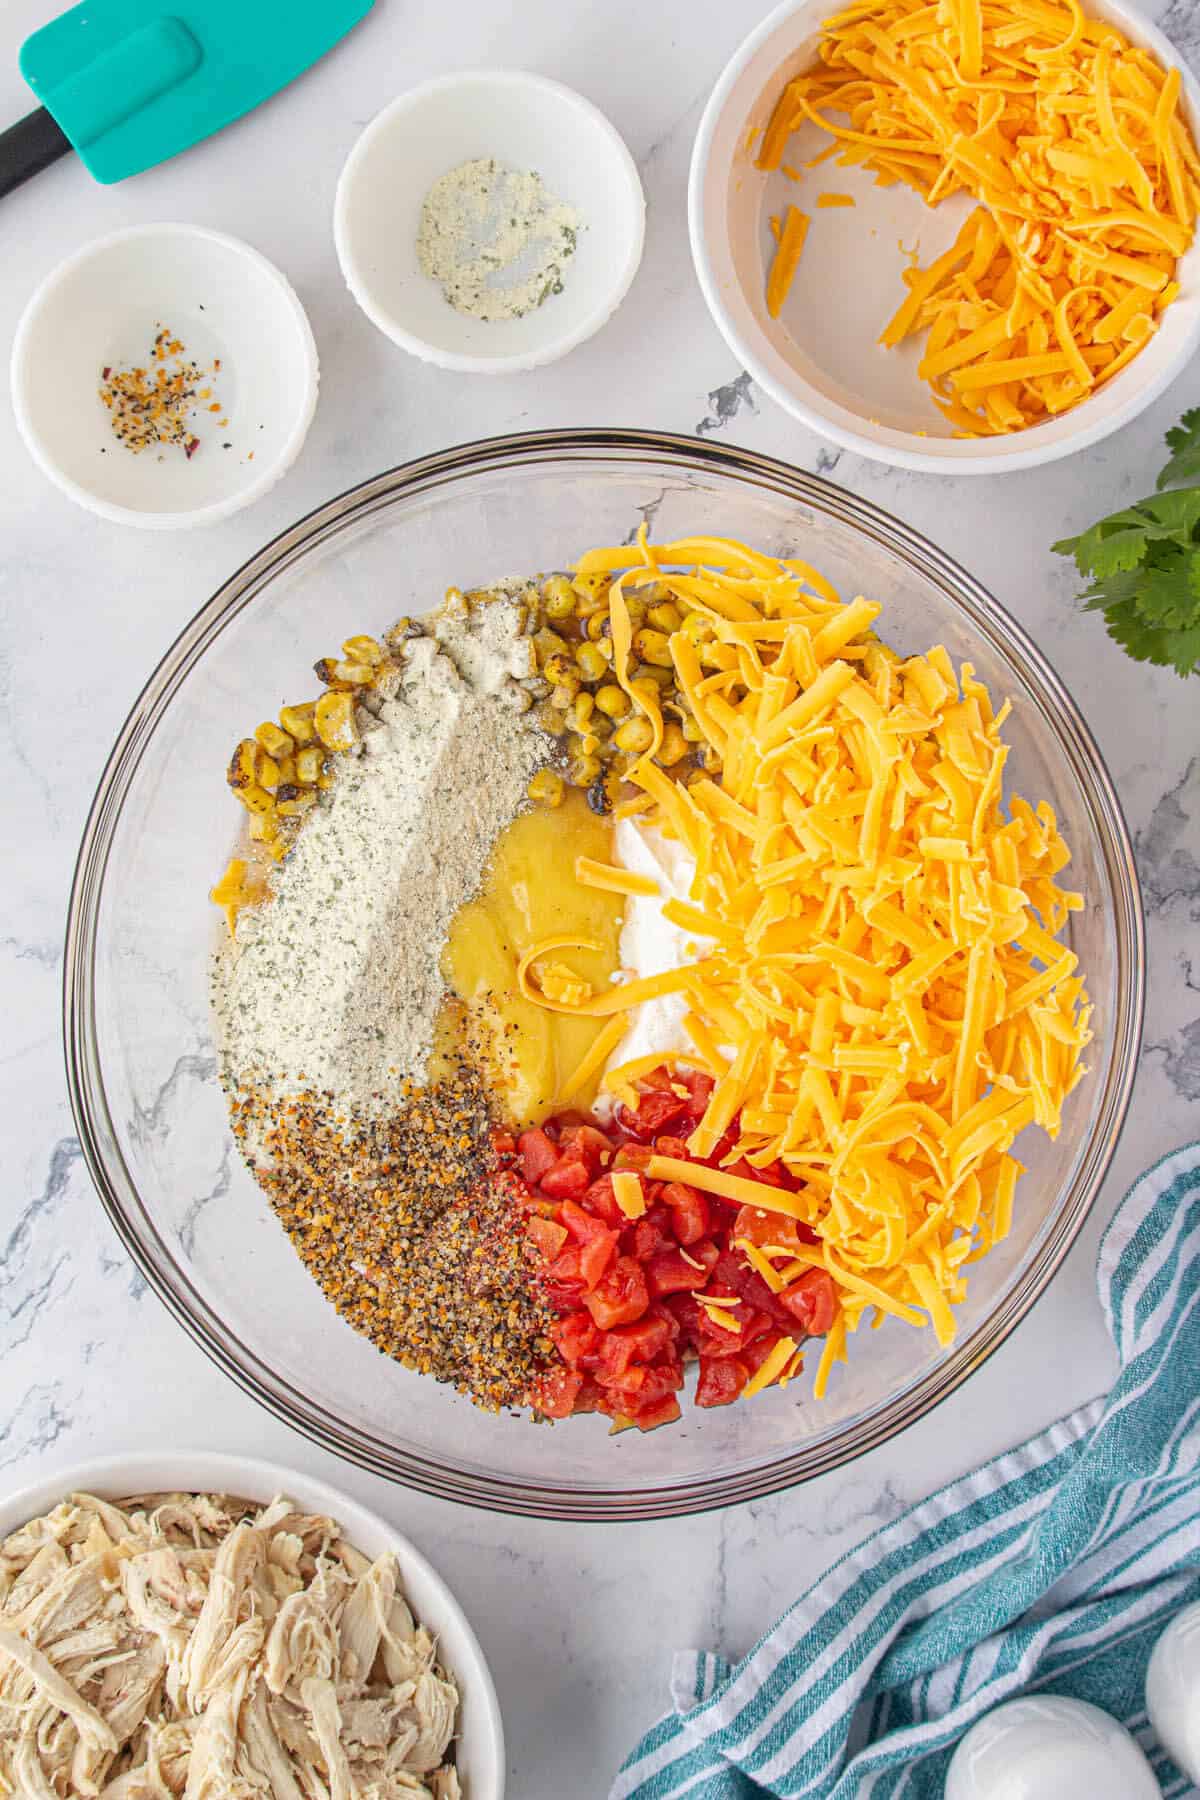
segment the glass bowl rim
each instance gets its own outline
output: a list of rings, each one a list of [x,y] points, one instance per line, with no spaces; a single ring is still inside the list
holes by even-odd
[[[176,636],[136,699],[105,764],[81,839],[68,909],[62,995],[66,1082],[84,1160],[109,1220],[142,1275],[179,1324],[229,1378],[293,1429],[358,1466],[442,1499],[513,1514],[597,1523],[678,1516],[763,1497],[838,1468],[884,1443],[938,1405],[995,1352],[1038,1300],[1061,1265],[1085,1221],[1115,1153],[1135,1078],[1145,1003],[1145,934],[1141,895],[1128,828],[1106,763],[1076,704],[1031,638],[980,582],[920,533],[875,505],[822,478],[745,448],[644,429],[564,428],[479,439],[411,460],[348,488],[281,531],[231,575]],[[283,1380],[223,1322],[190,1283],[140,1200],[108,1111],[95,1031],[95,945],[101,898],[117,824],[143,755],[179,688],[211,644],[271,580],[317,544],[402,497],[446,485],[464,475],[607,457],[710,470],[764,486],[857,530],[942,588],[1015,667],[1067,756],[1088,804],[1114,890],[1117,981],[1108,1079],[1087,1149],[1024,1278],[968,1337],[929,1371],[875,1410],[822,1441],[749,1468],[623,1489],[492,1475],[411,1449],[393,1449],[344,1422]],[[131,1215],[141,1209],[144,1237]]]

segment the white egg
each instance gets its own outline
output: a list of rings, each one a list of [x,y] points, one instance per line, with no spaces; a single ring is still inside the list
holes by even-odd
[[[1193,1782],[1200,1783],[1200,1602],[1182,1610],[1157,1641],[1148,1666],[1146,1681],[1146,1707],[1157,1737],[1174,1762]]]
[[[943,1800],[1057,1800],[1086,1795],[1088,1800],[1160,1800],[1160,1788],[1144,1755],[1127,1731],[1109,1715],[1090,1704],[1058,1696],[1025,1696],[1001,1705],[977,1722],[961,1740],[948,1771]]]

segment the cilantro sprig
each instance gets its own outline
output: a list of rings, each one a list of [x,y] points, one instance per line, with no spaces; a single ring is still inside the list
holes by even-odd
[[[1078,536],[1054,543],[1053,551],[1073,557],[1081,575],[1090,581],[1080,597],[1088,610],[1103,612],[1109,634],[1136,660],[1174,668],[1181,677],[1200,672],[1200,408],[1191,409],[1165,437],[1172,454],[1160,474],[1155,494],[1106,517]]]

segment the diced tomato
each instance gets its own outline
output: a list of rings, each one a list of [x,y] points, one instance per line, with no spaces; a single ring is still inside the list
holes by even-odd
[[[699,1355],[696,1404],[708,1408],[736,1400],[782,1336],[819,1335],[830,1328],[836,1307],[832,1284],[823,1270],[809,1270],[777,1296],[734,1244],[737,1237],[795,1252],[815,1240],[807,1226],[769,1209],[738,1205],[685,1181],[651,1180],[646,1169],[653,1156],[718,1167],[731,1155],[741,1126],[736,1118],[708,1158],[696,1159],[688,1139],[707,1106],[715,1084],[705,1072],[661,1067],[640,1081],[636,1107],[620,1107],[605,1131],[581,1112],[565,1113],[522,1135],[517,1144],[531,1195],[512,1174],[513,1198],[547,1264],[540,1277],[544,1293],[561,1314],[551,1332],[564,1368],[544,1382],[547,1416],[596,1410],[645,1430],[678,1418],[684,1357]],[[616,1203],[612,1174],[623,1169],[640,1173],[646,1209],[638,1220],[629,1221]],[[730,1172],[794,1192],[798,1181],[778,1162],[760,1170],[735,1159]],[[716,1321],[696,1295],[725,1299],[733,1328]]]
[[[646,1091],[661,1092],[671,1092],[676,1078],[664,1063],[640,1078],[642,1089]]]
[[[750,1301],[753,1305],[770,1307],[772,1296],[767,1285],[738,1251],[722,1250],[714,1267],[711,1287],[714,1293],[731,1294]]]
[[[687,1140],[681,1137],[663,1134],[659,1136],[654,1145],[654,1154],[678,1160],[691,1160]]]
[[[543,1288],[551,1303],[561,1310],[570,1311],[581,1306],[583,1294],[583,1281],[579,1246],[570,1244],[546,1267],[541,1277]]]
[[[527,1235],[547,1262],[552,1261],[561,1251],[567,1240],[568,1233],[563,1226],[549,1219],[534,1214],[528,1220],[526,1226]]]
[[[679,1405],[673,1392],[656,1405],[640,1408],[633,1419],[639,1430],[646,1431],[677,1421],[681,1415]]]
[[[590,1123],[581,1123],[564,1129],[559,1144],[564,1150],[569,1148],[578,1152],[596,1173],[611,1158],[613,1147],[607,1135]]]
[[[683,1383],[682,1366],[677,1361],[665,1359],[650,1366],[631,1366],[624,1375],[606,1380],[601,1373],[597,1378],[618,1410],[636,1418],[644,1409],[657,1406],[663,1399],[679,1390]]]
[[[640,1095],[636,1111],[632,1113],[626,1108],[622,1108],[618,1115],[622,1128],[641,1141],[648,1143],[666,1129],[682,1120],[688,1112],[688,1100],[686,1096],[681,1097],[669,1090],[663,1091],[650,1091]]]
[[[558,1199],[569,1197],[579,1198],[586,1190],[592,1181],[592,1172],[584,1156],[572,1147],[558,1156],[553,1166],[544,1172],[540,1181],[541,1192],[553,1198]]]
[[[569,1417],[576,1409],[576,1404],[584,1379],[582,1375],[567,1368],[562,1368],[550,1372],[542,1377],[537,1389],[535,1404],[538,1410],[548,1417],[559,1419]]]
[[[622,1376],[633,1363],[647,1364],[668,1347],[673,1339],[671,1324],[660,1314],[646,1316],[636,1322],[605,1332],[599,1347],[599,1375]]]
[[[554,1322],[550,1329],[550,1335],[564,1361],[573,1369],[592,1365],[597,1358],[602,1337],[587,1311],[575,1311]]]
[[[691,1246],[709,1233],[709,1211],[704,1195],[687,1184],[672,1182],[664,1185],[661,1198],[671,1209],[674,1235],[682,1246]]]
[[[585,1302],[597,1326],[604,1330],[635,1322],[646,1312],[649,1302],[647,1280],[640,1264],[632,1257],[620,1255],[595,1289],[586,1295]]]
[[[601,1226],[602,1235],[592,1239],[581,1247],[580,1258],[580,1269],[585,1291],[590,1293],[597,1287],[617,1254],[619,1239],[619,1234]]]
[[[739,1210],[734,1221],[733,1236],[744,1238],[758,1246],[777,1244],[788,1249],[799,1248],[800,1242],[795,1221],[782,1215],[755,1206],[743,1205]]]
[[[811,1336],[821,1336],[827,1333],[833,1323],[836,1311],[835,1295],[832,1279],[824,1270],[811,1269],[807,1271],[778,1295],[778,1302],[793,1318],[802,1331]]]
[[[625,1216],[616,1202],[611,1175],[606,1173],[600,1176],[589,1185],[580,1203],[610,1226],[619,1227],[625,1223]]]
[[[704,1287],[708,1279],[709,1268],[716,1257],[715,1246],[699,1244],[689,1253],[693,1260],[689,1261],[679,1250],[664,1251],[652,1256],[646,1266],[651,1293],[658,1296]],[[699,1254],[706,1249],[712,1253],[711,1260]]]
[[[561,1222],[568,1230],[575,1241],[585,1245],[608,1234],[609,1228],[603,1219],[597,1217],[583,1206],[570,1198],[565,1198],[561,1204],[558,1215]]]
[[[491,1140],[492,1148],[496,1155],[501,1158],[513,1155],[517,1149],[517,1139],[512,1133],[498,1130],[492,1133]]]
[[[677,1241],[671,1228],[671,1215],[666,1208],[656,1208],[627,1228],[624,1234],[627,1250],[641,1262],[646,1262],[658,1252],[672,1249]]]
[[[706,1110],[715,1085],[713,1077],[699,1070],[683,1070],[680,1076],[681,1083],[689,1090],[689,1113],[692,1118],[698,1121]]]
[[[581,1278],[580,1250],[578,1245],[568,1244],[548,1267],[547,1274],[550,1279],[561,1282],[578,1282]]]
[[[749,1371],[745,1363],[737,1356],[715,1358],[701,1354],[699,1365],[699,1373],[695,1394],[695,1402],[698,1407],[708,1408],[730,1404],[740,1396],[749,1378]]]
[[[517,1147],[522,1157],[522,1172],[526,1181],[532,1185],[537,1185],[543,1175],[558,1159],[558,1149],[545,1130],[540,1127],[533,1127],[521,1133],[517,1141]]]

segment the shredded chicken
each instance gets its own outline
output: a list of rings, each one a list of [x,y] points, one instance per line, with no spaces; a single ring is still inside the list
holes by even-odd
[[[430,1634],[415,1621],[400,1589],[397,1560],[390,1552],[372,1562],[343,1540],[333,1519],[300,1513],[284,1498],[261,1509],[223,1495],[146,1495],[116,1504],[78,1493],[0,1543],[0,1800],[464,1800],[452,1750],[460,1696]]]

